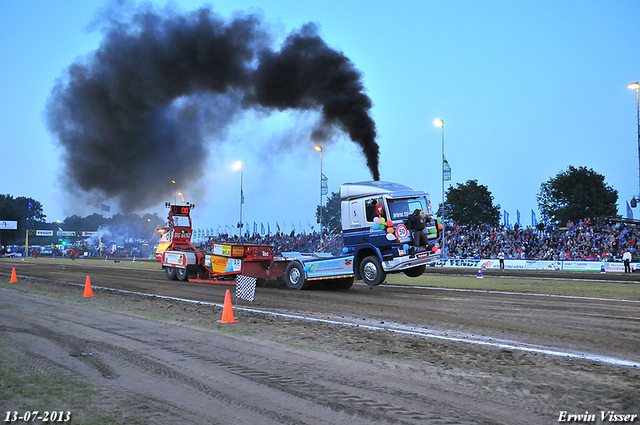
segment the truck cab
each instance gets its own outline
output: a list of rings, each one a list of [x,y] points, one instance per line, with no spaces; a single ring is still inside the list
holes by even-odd
[[[387,273],[403,272],[410,277],[417,277],[423,273],[427,265],[440,259],[440,251],[436,244],[439,235],[438,224],[433,215],[429,194],[425,191],[415,191],[409,187],[397,183],[378,181],[366,181],[355,183],[344,183],[340,189],[344,248],[343,252],[354,255],[354,271],[356,277],[373,286],[383,282]],[[413,254],[410,249],[414,238],[405,224],[411,213],[416,210],[424,211],[431,221],[424,231],[430,244],[422,247]]]

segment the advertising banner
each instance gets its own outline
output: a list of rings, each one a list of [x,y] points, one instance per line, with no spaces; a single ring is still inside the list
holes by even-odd
[[[164,259],[164,263],[175,266],[180,267],[186,267],[186,262],[185,255],[180,253],[175,253],[171,252],[173,253],[165,253]]]
[[[602,263],[577,261],[563,261],[563,270],[572,271],[600,271]]]
[[[17,230],[17,221],[0,220],[0,230]]]
[[[560,271],[558,270],[573,271],[614,272],[624,272],[624,264],[620,262],[579,261],[547,261],[525,260],[514,260],[504,259],[504,269],[513,270],[513,269],[532,270],[549,270]],[[452,267],[469,268],[500,269],[499,259],[444,259],[437,262],[435,267]],[[636,270],[638,263],[631,263],[632,270]]]
[[[229,258],[212,255],[205,255],[205,266],[209,267],[212,271],[219,274],[232,273],[240,272],[242,269],[242,260],[240,259]]]
[[[353,265],[354,255],[349,256],[304,262],[304,264],[308,279],[321,278],[333,276],[353,275]]]
[[[227,256],[231,256],[231,245],[214,244],[213,249],[214,254],[219,255]]]
[[[573,271],[601,271],[604,269],[605,272],[624,272],[624,265],[622,262],[618,263],[614,262],[607,262],[585,261],[564,261],[562,270]],[[632,269],[635,270],[635,264],[632,264]]]
[[[36,236],[53,236],[53,230],[36,230]]]
[[[526,262],[525,269],[530,270],[562,270],[562,261],[539,261],[527,260]]]

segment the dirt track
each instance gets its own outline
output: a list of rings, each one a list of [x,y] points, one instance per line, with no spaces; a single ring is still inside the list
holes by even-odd
[[[19,268],[20,285],[38,288],[56,297],[28,295],[14,289],[0,288],[0,328],[4,353],[22,356],[34,369],[54,373],[77,374],[121,395],[114,406],[141,423],[278,423],[296,424],[389,423],[481,424],[556,423],[561,410],[573,414],[614,410],[619,413],[640,414],[640,340],[640,302],[385,286],[372,288],[358,284],[347,291],[295,291],[258,287],[255,302],[237,301],[235,313],[239,324],[220,324],[221,306],[228,285],[167,282],[161,270],[140,270],[106,267],[98,263],[64,261],[64,268],[41,264]],[[104,290],[100,287],[201,301],[202,304]],[[95,297],[81,298],[86,275],[90,275]],[[20,262],[2,259],[0,271],[6,275]],[[137,316],[164,316],[164,323]],[[108,312],[108,308],[124,309],[125,313]],[[76,300],[62,301],[60,295]]]

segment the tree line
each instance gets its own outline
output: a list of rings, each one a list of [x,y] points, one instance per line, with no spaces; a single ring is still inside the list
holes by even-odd
[[[67,217],[62,221],[47,221],[41,202],[29,197],[16,197],[0,194],[0,220],[14,221],[18,222],[17,230],[0,230],[0,245],[5,246],[11,244],[25,245],[26,231],[45,230],[53,230],[54,234],[60,228],[66,231],[74,231],[78,236],[84,231],[99,231],[103,237],[103,243],[120,243],[126,239],[137,240],[149,240],[153,238],[157,228],[163,228],[166,224],[166,219],[160,217],[156,214],[116,214],[111,217],[105,217],[99,214],[94,214],[84,217],[74,215]],[[57,238],[35,236],[34,232],[29,235],[29,245],[44,245],[58,242]]]
[[[579,222],[586,218],[595,219],[603,217],[617,217],[617,211],[618,191],[606,184],[604,176],[589,168],[569,166],[566,171],[562,171],[542,184],[536,198],[541,216],[540,222],[555,227],[565,226],[569,222]],[[500,213],[501,205],[493,205],[493,197],[486,186],[478,184],[477,180],[470,180],[463,184],[458,184],[454,187],[449,187],[445,194],[445,209],[447,221],[465,225],[487,224],[491,226],[498,226],[500,221]]]

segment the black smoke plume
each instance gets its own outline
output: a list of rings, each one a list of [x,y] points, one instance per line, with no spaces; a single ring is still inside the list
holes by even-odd
[[[335,127],[347,133],[361,148],[374,180],[379,180],[378,162],[379,154],[374,123],[370,116],[371,100],[364,92],[361,74],[347,57],[330,47],[320,38],[314,25],[308,24],[288,36],[279,51],[271,49],[272,37],[259,16],[239,15],[227,20],[204,8],[191,12],[157,11],[147,5],[136,9],[129,19],[111,21],[105,30],[102,45],[90,55],[75,61],[54,87],[47,106],[48,127],[62,146],[66,185],[95,196],[117,199],[123,212],[136,211],[156,204],[175,191],[171,179],[193,183],[203,176],[209,138],[224,139],[224,131],[232,120],[247,109],[274,110],[319,110],[322,118],[321,127],[313,132],[331,134]]]

